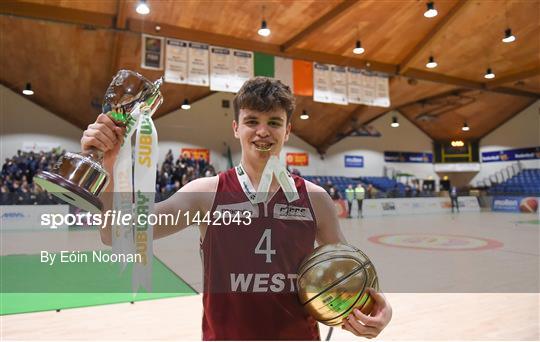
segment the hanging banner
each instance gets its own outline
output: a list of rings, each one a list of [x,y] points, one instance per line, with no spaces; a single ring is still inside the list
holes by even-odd
[[[375,77],[376,82],[375,93],[375,97],[372,103],[373,106],[384,107],[390,107],[389,84],[389,79],[386,77],[379,77]]]
[[[233,79],[234,77],[232,67],[232,49],[211,46],[210,49],[210,89],[214,91],[234,92],[233,88]]]
[[[286,161],[287,165],[292,166],[308,166],[309,162],[309,157],[307,153],[286,153]]]
[[[210,150],[208,149],[187,148],[182,148],[181,151],[181,156],[185,158],[192,158],[196,160],[199,160],[201,156],[208,164],[210,161]]]
[[[481,152],[483,163],[491,162],[514,161],[521,160],[540,159],[540,146],[536,146],[538,147],[533,147],[516,149],[497,151]]]
[[[191,85],[204,86],[209,86],[209,54],[208,52],[209,46],[206,44],[191,42],[188,45],[188,60],[187,83]]]
[[[166,39],[166,57],[164,78],[165,82],[181,84],[187,83],[188,65],[188,42],[175,39]]]
[[[382,107],[390,107],[389,88],[389,82],[387,77],[366,75],[365,72],[359,69],[347,67],[348,91],[348,101],[351,103]]]
[[[160,37],[143,34],[142,39],[141,68],[147,69],[158,70],[163,70],[163,52],[164,38]]]
[[[330,90],[331,98],[331,102],[337,104],[344,105],[348,105],[347,94],[347,73],[345,67],[332,65],[330,68],[331,72],[331,86]]]
[[[313,63],[313,82],[314,86],[313,93],[313,99],[317,102],[328,103],[332,103],[331,92],[331,79],[330,66],[325,64]]]
[[[356,68],[348,67],[347,70],[347,80],[348,98],[348,102],[356,104],[362,104],[362,81],[361,77],[362,75],[362,71]]]
[[[294,93],[292,94],[303,96],[313,96],[314,85],[313,82],[313,69],[312,62],[300,60],[293,60],[293,83]]]
[[[233,54],[232,61],[234,76],[232,84],[232,92],[238,92],[244,83],[254,75],[253,52],[237,50],[233,50]]]

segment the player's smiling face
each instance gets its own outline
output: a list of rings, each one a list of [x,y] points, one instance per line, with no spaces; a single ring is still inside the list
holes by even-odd
[[[233,121],[233,128],[235,137],[239,139],[241,144],[242,150],[244,155],[254,158],[268,158],[272,155],[279,155],[284,143],[288,139],[291,128],[291,124],[287,122],[287,116],[284,110],[263,113],[247,109],[240,109],[238,122]]]

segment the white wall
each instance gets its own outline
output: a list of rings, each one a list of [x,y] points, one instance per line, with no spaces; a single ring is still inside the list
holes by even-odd
[[[80,141],[82,130],[53,114],[29,101],[26,96],[17,94],[0,84],[0,138],[1,142],[0,157],[1,164],[7,158],[14,156],[18,150],[22,148],[24,142],[46,143],[54,143],[68,150],[75,151],[80,151]]]
[[[485,137],[480,142],[480,152],[496,151],[519,148],[540,146],[540,100],[533,104]],[[507,162],[497,162],[481,163],[481,171],[471,180],[471,185],[476,185],[476,183],[505,168],[517,162],[513,161]],[[540,160],[530,160],[520,161],[525,168],[540,168]]]
[[[380,176],[384,166],[384,150],[424,152],[430,152],[432,148],[430,138],[397,113],[401,126],[396,129],[389,127],[393,113],[385,115],[371,124],[381,132],[382,137],[376,138],[362,137],[346,138],[330,148],[323,161],[314,148],[292,133],[280,156],[284,162],[286,152],[306,152],[309,157],[309,165],[305,167],[292,167],[298,169],[304,175]],[[225,170],[227,166],[226,151],[229,144],[235,165],[240,161],[240,145],[238,140],[234,138],[231,125],[234,115],[232,107],[233,93],[216,93],[194,104],[189,111],[178,110],[162,118],[156,119],[155,123],[159,138],[159,158],[161,162],[170,148],[176,159],[182,148],[206,148],[210,150],[210,157],[217,170]],[[2,126],[1,136],[2,144],[2,158],[13,156],[25,141],[46,142],[56,142],[68,151],[80,151],[79,143],[82,130],[70,124],[31,102],[26,98],[0,85],[0,91]],[[435,175],[430,164],[386,163],[400,171],[411,173],[422,178]],[[365,168],[344,168],[345,154],[360,155],[364,156]],[[222,99],[229,99],[232,108],[221,108]]]

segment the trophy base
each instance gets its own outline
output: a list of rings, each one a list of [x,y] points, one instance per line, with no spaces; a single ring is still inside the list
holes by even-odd
[[[42,170],[34,179],[35,183],[48,192],[66,202],[88,212],[95,214],[101,213],[103,208],[103,204],[100,199],[93,195],[87,190],[78,186],[56,174]]]

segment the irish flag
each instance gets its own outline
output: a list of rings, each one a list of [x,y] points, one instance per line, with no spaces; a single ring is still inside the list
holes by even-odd
[[[311,62],[300,60],[296,60],[274,56],[262,53],[255,52],[254,65],[254,76],[264,76],[273,77],[280,80],[285,84],[289,86],[295,95],[308,96],[313,96],[313,67]]]

